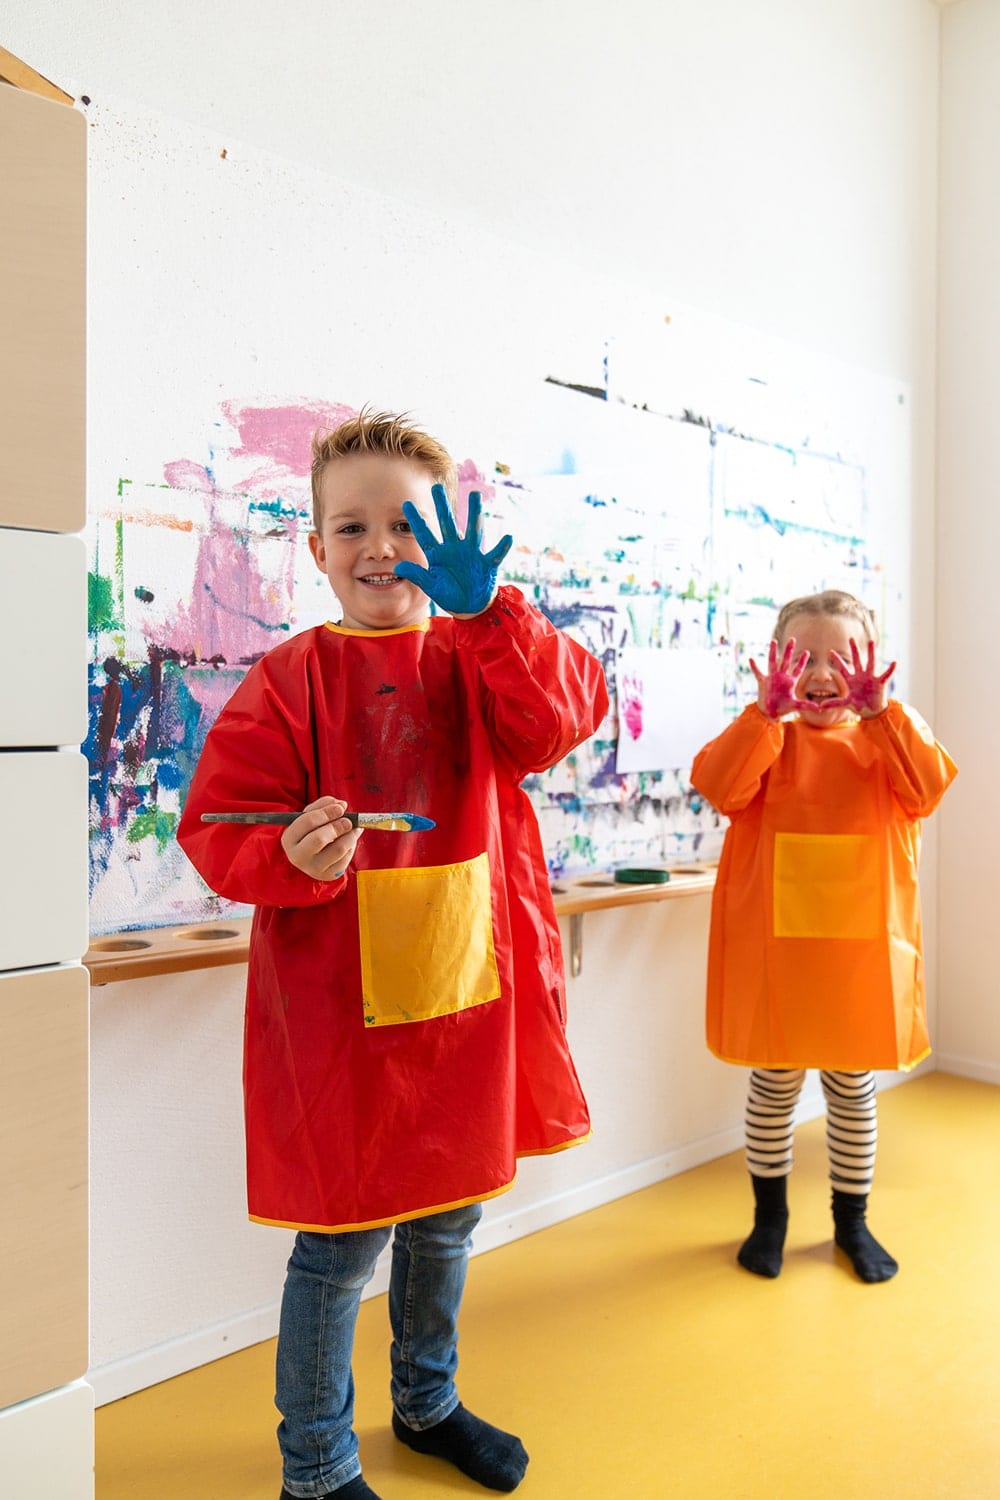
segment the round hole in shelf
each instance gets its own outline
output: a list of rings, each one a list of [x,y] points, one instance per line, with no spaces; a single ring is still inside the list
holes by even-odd
[[[103,952],[120,952],[147,949],[152,947],[152,943],[148,940],[138,939],[114,938],[114,939],[101,940],[91,943],[92,950]]]
[[[238,938],[242,935],[238,929],[219,927],[199,927],[177,931],[174,937],[195,941],[218,941]]]
[[[587,887],[606,887],[613,886],[615,883],[611,876],[595,878],[587,878],[576,881],[576,885]]]

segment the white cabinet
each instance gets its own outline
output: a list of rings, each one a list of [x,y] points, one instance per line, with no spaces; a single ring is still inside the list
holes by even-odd
[[[3,1482],[2,1494],[12,1500],[78,1500],[92,1500],[94,1489],[93,1391],[82,1381],[0,1411],[0,1476]]]
[[[87,946],[87,765],[78,748],[86,733],[86,560],[79,532],[85,520],[86,120],[75,109],[5,84],[0,85],[0,762],[0,1494],[22,1500],[93,1500],[93,1394],[80,1378],[88,1365],[88,975],[79,962]]]
[[[86,666],[87,574],[86,549],[82,537],[6,530],[0,550],[0,682],[0,747],[79,745],[87,733]]]
[[[87,762],[77,750],[0,751],[0,894],[0,970],[22,969],[45,963],[79,960],[88,946],[87,792]]]

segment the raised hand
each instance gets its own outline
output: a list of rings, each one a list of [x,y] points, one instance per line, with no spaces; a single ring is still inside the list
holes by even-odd
[[[762,673],[752,658],[748,661],[758,683],[758,708],[768,719],[777,719],[788,713],[812,706],[796,696],[795,687],[808,659],[808,652],[803,652],[795,659],[795,638],[788,638],[779,661],[777,641],[771,640],[769,647],[767,674]]]
[[[875,665],[875,644],[868,640],[867,661],[863,664],[857,643],[852,636],[850,643],[852,658],[852,666],[837,652],[831,653],[837,669],[843,677],[847,686],[847,698],[835,700],[826,706],[849,707],[859,713],[862,718],[876,717],[886,709],[888,698],[886,686],[896,669],[897,664],[894,660],[883,673],[877,675]]]
[[[435,484],[432,491],[441,537],[436,538],[414,505],[407,500],[403,505],[403,512],[427,561],[426,567],[407,560],[399,561],[394,568],[396,575],[417,585],[441,608],[453,615],[473,616],[488,608],[496,592],[498,568],[513,544],[512,536],[506,535],[488,552],[482,551],[481,494],[477,491],[470,492],[465,537],[459,536],[454,516],[443,485]]]

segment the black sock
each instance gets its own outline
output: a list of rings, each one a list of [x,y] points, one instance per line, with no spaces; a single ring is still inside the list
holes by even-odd
[[[523,1477],[528,1463],[528,1455],[519,1439],[476,1417],[460,1404],[447,1418],[431,1427],[420,1431],[409,1428],[394,1411],[392,1419],[393,1432],[400,1440],[415,1451],[448,1460],[471,1478],[488,1488],[506,1492],[515,1489]]]
[[[318,1500],[380,1500],[376,1493],[367,1485],[362,1476],[358,1475],[347,1484],[318,1498]],[[292,1497],[287,1490],[283,1487],[279,1500],[296,1500],[296,1497]]]
[[[889,1280],[899,1271],[898,1263],[871,1234],[866,1225],[867,1195],[846,1193],[833,1188],[832,1203],[835,1226],[835,1242],[848,1256],[858,1277],[864,1282],[875,1283]]]
[[[787,1176],[770,1178],[760,1177],[750,1174],[755,1200],[754,1230],[739,1250],[737,1259],[744,1268],[763,1277],[776,1278],[781,1270],[788,1219],[787,1198]]]

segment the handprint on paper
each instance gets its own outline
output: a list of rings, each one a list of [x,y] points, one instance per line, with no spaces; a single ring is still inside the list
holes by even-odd
[[[636,741],[641,737],[643,728],[643,699],[644,685],[641,677],[631,674],[625,674],[622,681],[619,698],[619,716],[624,722],[632,739]]]

